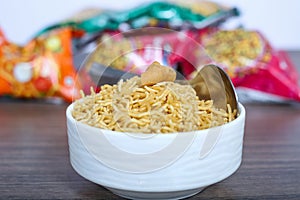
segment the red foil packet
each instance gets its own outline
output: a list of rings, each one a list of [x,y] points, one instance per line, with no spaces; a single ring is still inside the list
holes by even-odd
[[[225,31],[221,30],[205,36],[201,41],[205,49],[209,43],[211,44],[210,40],[214,40],[215,35],[216,33],[223,36],[218,38],[219,40],[214,47],[213,51],[219,53],[219,57],[223,55],[222,59],[213,59],[218,56],[212,56],[213,62],[220,65],[228,72],[236,88],[238,95],[240,101],[245,102],[261,102],[265,101],[270,102],[279,102],[300,101],[300,91],[298,83],[299,75],[297,70],[286,53],[283,51],[279,51],[273,48],[270,43],[261,33],[255,31],[235,30]],[[243,65],[230,65],[233,58],[246,61]],[[259,41],[255,43],[252,42],[257,38]],[[227,37],[233,37],[228,39]]]
[[[84,68],[85,66],[87,72],[93,63],[97,63],[109,67],[141,75],[152,62],[157,61],[163,64],[174,68],[180,72],[183,76],[187,77],[194,71],[195,71],[200,64],[204,64],[208,61],[210,61],[209,57],[204,55],[204,51],[199,42],[195,40],[198,33],[190,30],[182,31],[176,31],[168,29],[150,27],[152,28],[148,28],[138,29],[127,32],[108,32],[102,35],[98,42],[96,49],[91,53],[85,63]]]
[[[105,33],[98,42],[98,46],[88,59],[85,66],[86,70],[89,71],[91,65],[95,63],[132,73],[141,74],[153,60],[172,67],[178,71],[187,79],[192,79],[202,65],[212,63],[219,65],[227,72],[236,88],[240,102],[261,102],[265,101],[270,102],[277,102],[300,101],[300,95],[298,83],[299,77],[296,69],[285,52],[274,49],[263,35],[256,31],[249,31],[240,29],[232,30],[220,30],[217,28],[210,28],[198,30],[173,31],[165,29],[152,28],[148,28],[140,30],[125,33]]]

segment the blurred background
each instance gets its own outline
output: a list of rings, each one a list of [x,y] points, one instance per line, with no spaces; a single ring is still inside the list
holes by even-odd
[[[0,95],[8,95],[20,98],[37,98],[62,97],[69,102],[79,97],[80,88],[89,93],[91,85],[96,90],[103,84],[113,82],[101,82],[100,77],[106,81],[119,80],[121,74],[129,72],[140,74],[155,60],[175,69],[188,79],[192,78],[197,74],[197,70],[205,64],[213,62],[223,68],[228,74],[236,88],[240,101],[279,102],[300,101],[299,74],[295,66],[299,66],[298,55],[300,48],[300,28],[299,1],[295,0],[278,1],[270,0],[218,0],[212,1],[202,0],[174,0],[170,3],[151,0],[128,0],[124,1],[110,0],[45,0],[41,1],[33,0],[22,1],[18,0],[0,1]],[[143,31],[125,34],[126,30],[147,27],[166,27],[172,30],[180,30],[162,34],[161,30],[157,32]],[[128,49],[142,47],[140,50],[128,53]],[[193,46],[191,41],[196,41],[197,47]],[[111,37],[119,32],[123,33],[115,37]],[[199,48],[200,43],[205,51]],[[149,46],[155,49],[150,51]],[[188,41],[185,36],[192,39]],[[107,71],[106,75],[101,73]]]
[[[1,0],[0,13],[0,26],[7,37],[11,41],[22,45],[29,41],[33,35],[43,28],[64,19],[85,8],[89,8],[94,7],[106,9],[122,9],[131,8],[146,2],[151,2],[151,0],[128,0],[124,1],[114,0],[66,0],[62,1],[58,0],[42,0],[44,1],[32,0],[21,1],[19,0]],[[270,0],[258,1],[260,0],[216,0],[215,2],[237,7],[241,12],[241,16],[235,19],[229,20],[225,26],[232,27],[242,23],[245,28],[258,30],[264,34],[275,48],[293,50],[300,49],[300,28],[299,1],[295,0],[276,1]]]

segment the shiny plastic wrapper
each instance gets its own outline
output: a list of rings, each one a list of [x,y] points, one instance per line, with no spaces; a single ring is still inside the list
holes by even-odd
[[[80,84],[76,80],[76,72],[73,63],[71,39],[71,33],[69,29],[57,29],[34,39],[24,46],[20,46],[12,43],[7,40],[2,32],[0,30],[0,95],[19,98],[42,99],[40,98],[49,99],[61,99],[70,102],[79,95]]]
[[[40,34],[56,28],[65,26],[72,27],[74,31],[82,31],[91,34],[98,33],[104,31],[126,31],[133,29],[147,27],[159,27],[179,30],[191,28],[195,28],[198,29],[219,24],[231,17],[240,15],[238,9],[233,7],[228,7],[209,1],[204,1],[199,0],[195,1],[160,1],[143,4],[133,8],[125,10],[114,10],[92,9],[83,10],[82,12],[66,20],[48,27],[40,31]]]
[[[166,66],[169,66],[173,68],[177,71],[177,78],[182,79],[186,79],[197,69],[193,66],[200,66],[211,60],[206,56],[204,51],[199,43],[194,38],[198,35],[198,31],[196,32],[188,30],[180,32],[168,29],[149,27],[147,28],[137,29],[126,32],[114,32],[103,34],[101,38],[98,41],[98,45],[89,55],[79,70],[79,77],[83,83],[84,92],[88,93],[91,86],[97,89],[100,86],[106,84],[113,84],[122,78],[125,79],[134,75],[139,75],[145,71],[150,64],[156,61]]]
[[[202,65],[212,63],[216,64],[224,69],[230,77],[237,90],[240,101],[245,102],[262,101],[273,102],[281,102],[300,101],[300,92],[298,84],[299,77],[296,69],[285,52],[274,49],[263,35],[256,31],[249,31],[241,29],[231,30],[220,30],[217,28],[210,28],[198,30],[172,31],[165,29],[154,29],[154,32],[149,28],[117,34],[116,33],[104,34],[100,39],[97,47],[85,62],[85,77],[91,77],[90,81],[84,81],[96,87],[98,84],[113,83],[126,73],[141,74],[154,59],[177,70],[182,79],[191,79],[196,75]],[[97,79],[100,74],[102,76],[100,80]]]
[[[299,74],[297,70],[286,53],[282,51],[277,50],[271,46],[270,42],[260,33],[256,31],[248,31],[240,29],[234,30],[220,30],[213,33],[207,34],[201,38],[201,43],[208,54],[215,63],[223,67],[230,76],[237,90],[240,100],[244,102],[262,101],[273,102],[279,102],[300,101],[300,91],[298,83],[299,79]]]

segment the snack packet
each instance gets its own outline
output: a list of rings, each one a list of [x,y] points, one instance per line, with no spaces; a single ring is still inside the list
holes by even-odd
[[[126,32],[122,32],[116,33],[117,32],[103,34],[99,39],[96,47],[85,62],[85,67],[88,71],[91,68],[93,63],[97,63],[103,66],[109,67],[128,72],[137,74],[141,74],[153,61],[157,61],[161,63],[172,67],[186,77],[196,69],[191,65],[200,65],[201,58],[199,59],[200,52],[203,50],[198,42],[194,40],[198,32],[188,30],[184,31],[175,31],[168,29],[149,27],[148,28],[138,29]]]
[[[50,98],[58,97],[63,99],[66,101],[71,102],[73,98],[78,98],[80,86],[75,80],[76,73],[73,64],[71,45],[71,34],[70,29],[66,28],[64,29],[59,29],[47,33],[30,41],[26,46],[22,47],[12,43],[7,40],[2,32],[0,32],[0,95],[6,95],[18,98]]]
[[[112,33],[107,32],[100,37],[98,44],[91,54],[85,60],[79,71],[79,77],[83,83],[84,92],[88,94],[91,86],[96,90],[102,85],[107,84],[114,84],[120,80],[132,77],[134,75],[139,75],[143,73],[151,63],[155,61],[171,67],[177,71],[177,79],[187,79],[191,73],[196,70],[196,66],[201,66],[206,61],[210,59],[205,56],[200,44],[194,39],[199,35],[198,31],[187,30],[185,31],[176,31],[167,29],[152,27],[147,27],[126,32]]]
[[[39,32],[37,35],[62,27],[70,27],[76,35],[84,36],[89,39],[84,38],[83,41],[96,39],[102,32],[111,31],[126,31],[139,28],[150,27],[158,27],[176,30],[196,29],[200,29],[211,26],[216,26],[231,17],[238,16],[239,12],[237,8],[231,7],[226,7],[217,3],[209,1],[201,1],[198,0],[194,1],[159,1],[143,4],[136,7],[124,10],[88,9],[84,10],[72,17],[47,27]],[[78,46],[83,46],[79,44]]]
[[[163,29],[146,28],[142,29],[113,35],[104,35],[99,41],[99,45],[86,62],[85,69],[91,72],[95,76],[101,67],[112,68],[121,70],[127,73],[141,74],[145,68],[151,61],[156,60],[175,69],[186,79],[191,79],[196,75],[198,70],[202,65],[212,63],[219,65],[227,72],[236,88],[240,102],[279,102],[300,101],[300,95],[298,83],[299,77],[296,69],[285,52],[275,50],[264,36],[256,31],[248,31],[240,29],[232,30],[220,30],[217,28],[210,28],[198,30],[174,31]],[[110,80],[116,77],[120,78],[117,71],[110,71],[112,75],[109,76]]]
[[[285,52],[274,49],[266,38],[260,33],[256,31],[250,31],[239,29],[234,30],[220,30],[204,36],[200,39],[203,46],[207,53],[215,63],[223,67],[227,73],[228,73],[237,89],[237,91],[240,101],[245,102],[261,101],[275,102],[300,101],[300,90],[298,84],[299,77],[296,69]]]

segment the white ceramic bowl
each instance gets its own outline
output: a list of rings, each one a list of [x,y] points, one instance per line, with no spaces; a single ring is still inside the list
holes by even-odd
[[[178,199],[188,197],[198,193],[206,187],[223,180],[234,173],[240,165],[242,160],[242,152],[244,131],[245,115],[245,108],[239,103],[239,114],[238,118],[231,122],[221,126],[205,130],[181,133],[163,134],[134,134],[110,131],[92,127],[76,121],[71,114],[73,103],[67,109],[66,113],[67,117],[68,137],[71,164],[76,171],[83,177],[108,189],[117,195],[132,199]]]

